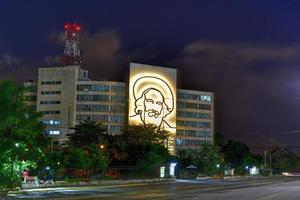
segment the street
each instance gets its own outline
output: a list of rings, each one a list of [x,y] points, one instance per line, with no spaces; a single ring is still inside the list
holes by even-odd
[[[293,199],[298,200],[300,197],[300,178],[287,178],[257,179],[234,181],[188,181],[178,180],[173,183],[157,183],[147,184],[143,183],[111,186],[94,186],[78,187],[58,188],[54,189],[52,188],[32,190],[27,190],[20,194],[12,194],[7,197],[2,197],[2,199],[66,199],[74,199],[78,200],[85,199],[164,199],[199,199],[203,200],[218,199],[234,199],[253,200],[251,199],[266,200],[270,199],[275,200],[288,200]]]

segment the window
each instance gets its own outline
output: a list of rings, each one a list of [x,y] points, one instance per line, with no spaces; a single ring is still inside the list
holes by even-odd
[[[77,91],[101,91],[108,92],[109,90],[109,85],[77,85]]]
[[[207,95],[192,94],[188,93],[178,93],[178,98],[183,99],[190,99],[195,100],[206,101],[210,102],[211,100],[211,96]]]
[[[198,104],[194,103],[185,103],[185,108],[196,109],[198,109]]]
[[[111,115],[110,118],[110,122],[112,122],[123,123],[124,121],[124,116],[118,115]]]
[[[114,102],[121,103],[125,102],[125,97],[123,96],[111,96],[111,101]]]
[[[62,84],[62,81],[42,81],[41,84],[44,85],[55,85]]]
[[[211,127],[211,123],[209,122],[199,122],[199,127],[206,128],[210,128]]]
[[[41,94],[44,95],[48,95],[61,94],[61,91],[41,91]]]
[[[123,86],[111,86],[111,91],[119,93],[120,92],[121,93],[125,91],[125,87]]]
[[[109,112],[109,106],[107,105],[90,105],[82,104],[78,104],[77,107],[77,111],[92,112]]]
[[[119,105],[121,106],[117,106],[113,105],[115,106],[110,106],[110,112],[115,113],[124,113],[125,109],[124,106]]]
[[[177,108],[180,109],[186,108],[187,109],[194,109],[207,110],[211,110],[211,105],[207,104],[203,104],[191,103],[178,102],[177,104]]]
[[[43,101],[40,101],[40,104],[59,104],[62,102],[58,101],[47,100]]]
[[[108,102],[109,100],[109,96],[107,95],[77,95],[77,100],[80,101],[95,101]]]
[[[177,116],[180,117],[192,118],[207,119],[211,119],[211,114],[209,113],[205,113],[191,112],[185,111],[187,112],[181,111],[177,111]]]
[[[182,102],[177,102],[177,108],[180,108],[178,109],[183,108],[185,107],[185,104]]]
[[[199,104],[199,109],[206,110],[211,110],[211,105],[205,104]]]
[[[58,130],[49,130],[48,133],[50,135],[60,135],[60,131]]]
[[[88,120],[95,121],[104,122],[108,122],[108,116],[106,115],[80,115],[82,114],[76,116],[77,121],[90,121]]]
[[[194,127],[207,128],[211,128],[211,123],[209,122],[204,122],[190,121],[186,121],[178,120],[177,123],[178,126],[183,126]]]
[[[211,114],[209,113],[198,113],[199,117],[197,118],[206,119],[211,119]]]
[[[40,111],[44,114],[60,114],[60,111]]]
[[[61,121],[57,120],[43,120],[42,123],[46,125],[60,125],[61,123]]]
[[[30,86],[25,86],[25,92],[36,92],[37,90],[37,86],[36,85],[32,85]]]
[[[186,136],[201,137],[211,137],[211,131],[209,130],[177,130],[176,133],[177,135]]]
[[[176,139],[176,145],[198,145],[205,144],[205,141],[201,140],[197,140],[183,139]]]
[[[25,101],[36,101],[37,100],[37,96],[35,95],[31,95],[33,96],[25,96]]]
[[[205,101],[206,101],[210,102],[211,100],[211,96],[203,95],[201,95],[200,100]]]

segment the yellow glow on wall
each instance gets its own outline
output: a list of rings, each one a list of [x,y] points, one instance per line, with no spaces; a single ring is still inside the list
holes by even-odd
[[[131,63],[130,66],[129,95],[129,124],[153,124],[162,129],[169,131],[173,135],[168,145],[169,151],[173,154],[175,145],[174,140],[176,132],[176,81],[177,73],[176,69],[158,67],[146,65]]]

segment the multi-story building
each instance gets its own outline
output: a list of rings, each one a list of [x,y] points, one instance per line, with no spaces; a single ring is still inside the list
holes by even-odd
[[[104,81],[78,81],[77,84],[76,114],[76,122],[89,120],[102,122],[107,129],[109,133],[114,134],[120,134],[124,125],[125,119],[125,106],[126,100],[125,83],[118,82]]]
[[[177,148],[195,148],[202,144],[210,144],[213,142],[214,120],[214,97],[213,93],[207,92],[196,91],[192,90],[178,89],[177,92],[177,121],[176,140],[176,144]]]
[[[27,82],[23,84],[27,88],[25,96],[29,103],[38,111],[43,113],[42,121],[47,127],[46,131],[48,136],[52,137],[54,141],[62,143],[66,139],[66,135],[73,132],[69,129],[81,121],[90,120],[100,122],[105,126],[110,134],[121,134],[125,124],[129,122],[132,117],[136,117],[144,123],[152,117],[158,119],[158,125],[164,127],[169,126],[170,130],[174,133],[175,144],[177,149],[186,148],[197,148],[200,144],[213,142],[214,122],[214,97],[213,93],[179,89],[176,88],[176,69],[165,68],[131,63],[131,69],[140,71],[145,74],[145,68],[150,72],[139,79],[136,75],[129,78],[132,80],[136,79],[133,84],[143,89],[137,97],[131,97],[138,94],[138,90],[130,88],[132,84],[122,82],[102,81],[93,81],[88,79],[88,72],[82,69],[78,66],[70,66],[38,68],[38,82]],[[140,109],[143,106],[145,112],[142,117]],[[155,114],[151,114],[151,110],[159,110]],[[155,82],[154,86],[147,86],[153,81]],[[172,77],[163,79],[171,73]],[[167,86],[174,91],[168,92]],[[172,94],[172,99],[166,95]],[[150,75],[156,71],[156,74]],[[136,115],[132,116],[135,111]],[[139,105],[141,101],[143,105]],[[129,92],[132,91],[133,95]]]

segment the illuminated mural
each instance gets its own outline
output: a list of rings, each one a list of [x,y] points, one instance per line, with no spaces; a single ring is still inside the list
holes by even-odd
[[[129,95],[129,124],[152,124],[156,125],[159,129],[163,129],[168,131],[175,136],[176,132],[176,80],[177,74],[176,69],[158,67],[146,65],[131,63],[130,66]],[[173,151],[174,145],[172,144],[168,144],[169,151]]]
[[[134,103],[135,107],[134,109],[135,115],[129,117],[133,117],[138,116],[143,124],[155,124],[158,128],[162,128],[166,126],[173,128],[165,119],[167,115],[171,114],[174,109],[174,96],[170,87],[165,81],[156,77],[150,76],[146,76],[140,78],[136,80],[133,86],[133,96],[135,101]],[[162,88],[166,88],[163,90],[167,90],[168,95],[167,100],[162,92]],[[154,84],[150,86],[142,83],[157,83],[159,84]]]

